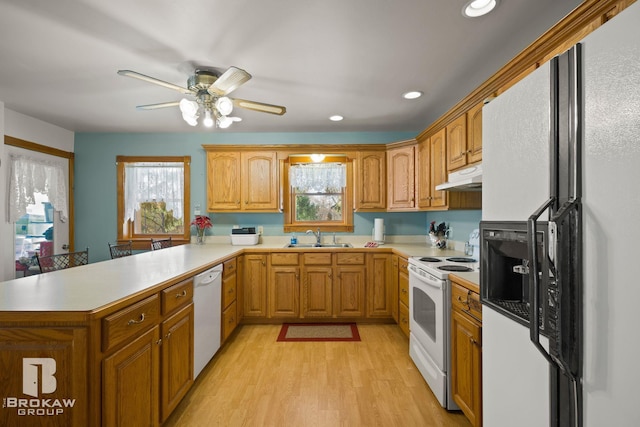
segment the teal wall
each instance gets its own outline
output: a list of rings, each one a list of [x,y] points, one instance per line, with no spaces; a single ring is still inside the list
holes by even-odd
[[[281,144],[365,144],[386,143],[414,138],[416,132],[363,133],[228,133],[208,133],[178,134],[120,133],[76,133],[75,138],[75,180],[74,191],[75,213],[75,248],[89,247],[91,263],[109,258],[108,242],[114,242],[117,235],[116,212],[116,169],[115,160],[117,155],[191,155],[191,213],[198,202],[204,208],[206,204],[206,156],[202,144],[272,145]],[[424,235],[429,221],[446,222],[454,228],[451,238],[465,241],[470,231],[478,226],[481,211],[461,211],[463,212],[356,213],[354,217],[354,235],[367,235],[371,233],[374,218],[384,218],[387,235]],[[208,234],[219,235],[228,235],[233,225],[246,226],[264,226],[264,235],[282,235],[282,214],[231,214],[210,214],[214,225]]]

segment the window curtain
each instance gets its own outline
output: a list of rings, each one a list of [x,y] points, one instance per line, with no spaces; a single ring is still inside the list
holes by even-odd
[[[184,171],[184,163],[159,163],[140,162],[127,164],[125,168],[125,220],[135,221],[135,211],[140,209],[140,203],[151,201],[165,201],[167,210],[173,210],[174,217],[183,219]]]
[[[290,167],[289,172],[289,178],[291,187],[302,188],[316,192],[323,192],[329,189],[338,189],[346,187],[346,165],[341,163],[310,163],[306,164],[295,164]]]
[[[27,213],[27,205],[35,203],[34,192],[46,194],[51,204],[55,210],[60,212],[61,221],[66,221],[68,216],[67,191],[67,182],[64,172],[64,165],[59,161],[44,160],[16,154],[10,154],[9,203],[9,221],[14,223]]]

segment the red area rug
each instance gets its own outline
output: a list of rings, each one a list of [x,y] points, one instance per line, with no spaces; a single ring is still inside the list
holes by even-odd
[[[323,323],[303,324],[296,324],[284,323],[278,337],[277,341],[289,342],[312,341],[360,341],[360,337],[356,323],[335,323],[327,324]]]

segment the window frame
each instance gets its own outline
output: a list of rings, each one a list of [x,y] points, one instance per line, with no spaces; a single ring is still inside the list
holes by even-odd
[[[343,195],[342,221],[295,221],[295,198],[293,190],[289,182],[289,170],[292,165],[304,163],[314,163],[311,159],[310,155],[291,155],[283,161],[282,185],[283,201],[283,218],[284,222],[283,227],[283,232],[304,232],[309,229],[315,229],[319,228],[324,232],[353,232],[354,228],[353,219],[353,189],[354,185],[353,166],[353,159],[344,155],[327,155],[321,163],[333,163],[338,162],[346,164],[346,184]]]
[[[190,225],[190,170],[191,156],[116,156],[117,183],[117,243],[126,243],[131,241],[133,249],[140,250],[150,249],[150,242],[152,238],[166,238],[171,237],[174,245],[190,243],[191,238]],[[125,185],[125,165],[129,163],[137,163],[140,162],[171,163],[183,163],[184,173],[183,217],[184,227],[184,232],[181,234],[151,234],[140,237],[134,234],[134,223],[128,219],[125,223],[124,217],[125,203],[124,191]]]

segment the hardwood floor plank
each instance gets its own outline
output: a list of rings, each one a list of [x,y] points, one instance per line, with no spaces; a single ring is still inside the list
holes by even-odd
[[[461,412],[448,412],[440,406],[408,355],[408,341],[396,325],[374,325],[358,324],[361,342],[276,342],[281,325],[242,325],[202,372],[193,387],[164,425],[168,427],[231,426],[246,427],[278,426],[330,427],[337,426],[389,426],[470,427],[469,423]]]

